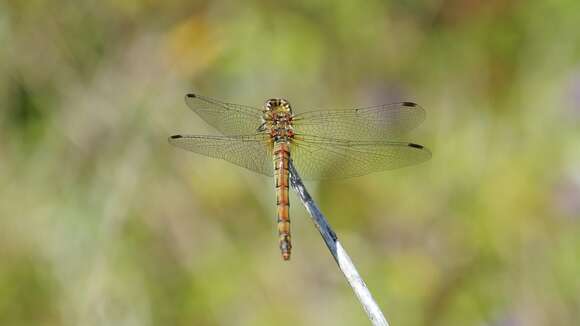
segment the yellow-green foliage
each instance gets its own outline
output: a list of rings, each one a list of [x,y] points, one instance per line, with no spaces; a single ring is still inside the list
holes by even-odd
[[[216,133],[184,106],[183,95],[191,91],[242,104],[261,106],[265,99],[278,96],[290,99],[295,111],[350,108],[405,100],[418,102],[427,109],[427,121],[408,139],[431,148],[434,159],[419,166],[347,180],[309,184],[311,192],[335,228],[392,325],[575,325],[580,319],[580,9],[578,1],[448,1],[444,2],[366,1],[227,2],[207,1],[2,1],[0,13],[0,325],[362,325],[368,322],[295,195],[291,197],[294,255],[288,264],[280,260],[275,227],[274,181],[228,164],[174,149],[167,144],[166,136],[176,133]]]

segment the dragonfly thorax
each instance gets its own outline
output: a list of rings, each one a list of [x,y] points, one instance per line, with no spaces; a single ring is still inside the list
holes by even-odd
[[[276,140],[292,138],[294,134],[292,128],[292,110],[289,102],[284,99],[268,99],[264,105],[263,118],[262,116],[263,123],[260,129],[270,134],[272,138]]]

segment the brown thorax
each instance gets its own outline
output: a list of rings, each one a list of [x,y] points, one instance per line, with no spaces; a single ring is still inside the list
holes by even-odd
[[[257,130],[259,132],[267,132],[275,140],[284,140],[288,138],[292,138],[294,134],[292,127],[292,109],[289,102],[284,99],[270,99],[265,102],[262,119],[263,122]]]

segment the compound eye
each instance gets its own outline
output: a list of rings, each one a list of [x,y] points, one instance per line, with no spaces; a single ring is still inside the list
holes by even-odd
[[[273,99],[269,99],[266,103],[266,108],[271,110],[272,109],[275,107],[275,100]]]

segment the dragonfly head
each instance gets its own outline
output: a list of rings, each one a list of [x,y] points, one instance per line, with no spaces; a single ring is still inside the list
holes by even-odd
[[[278,113],[288,113],[292,114],[292,110],[290,104],[287,100],[275,98],[276,99],[271,99],[267,100],[264,106],[264,108],[265,112]]]

